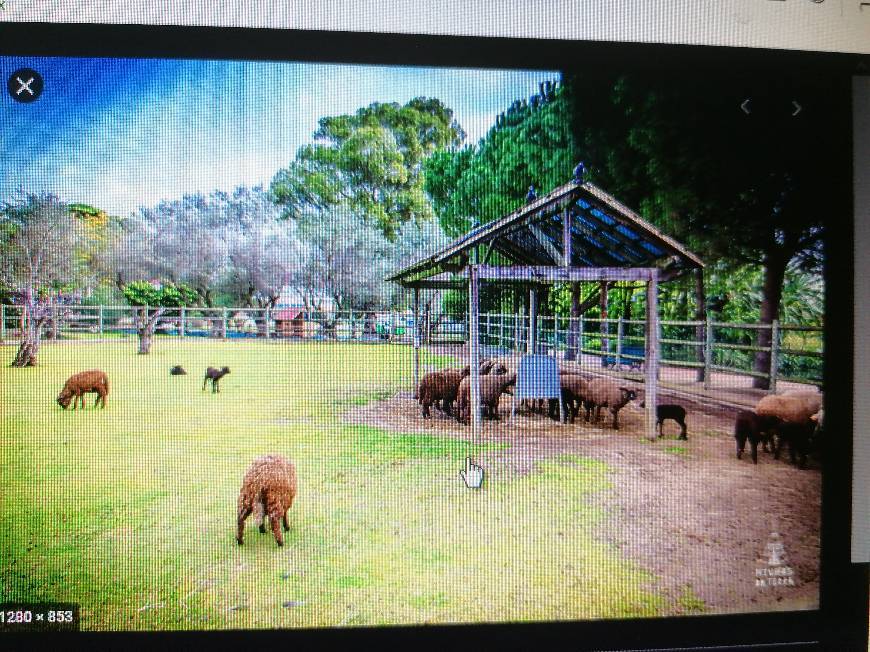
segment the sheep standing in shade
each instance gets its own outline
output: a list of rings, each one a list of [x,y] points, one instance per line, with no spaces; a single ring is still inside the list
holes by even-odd
[[[81,402],[81,409],[85,408],[85,393],[96,393],[97,397],[94,407],[102,403],[102,408],[106,408],[106,399],[109,392],[109,381],[106,373],[100,370],[89,370],[77,373],[68,378],[56,400],[59,405],[66,411],[71,401],[73,405],[72,409],[75,410],[77,403]]]
[[[764,428],[763,419],[754,412],[749,410],[741,410],[737,415],[735,422],[734,435],[736,442],[736,453],[737,459],[740,459],[745,448],[746,440],[750,442],[752,462],[757,465],[757,450],[759,442],[763,441],[763,432]]]
[[[787,442],[792,463],[798,464],[801,469],[805,467],[809,443],[815,424],[810,418],[821,410],[822,394],[803,391],[795,391],[777,395],[768,395],[759,400],[755,412],[762,420],[762,427],[769,437],[777,436],[774,442],[774,456],[778,460],[782,443]]]
[[[419,384],[417,394],[423,418],[431,418],[429,407],[434,404],[443,412],[449,415],[451,410],[451,406],[456,397],[461,380],[469,374],[469,368],[467,366],[460,369],[446,369],[427,373],[421,380]],[[442,402],[439,408],[438,401]]]
[[[683,440],[687,440],[686,410],[682,406],[674,404],[658,404],[656,407],[656,423],[660,438],[663,437],[663,425],[664,421],[670,419],[675,421],[681,428],[679,439]],[[645,400],[640,403],[641,408],[645,408]]]
[[[289,530],[287,515],[297,493],[297,482],[295,468],[291,462],[281,455],[272,454],[262,456],[254,460],[245,474],[238,499],[237,524],[237,543],[242,546],[245,521],[253,511],[261,533],[266,533],[265,518],[269,518],[271,529],[278,546],[283,546],[283,535],[278,521],[285,531]]]
[[[498,420],[498,409],[500,397],[503,393],[512,393],[511,388],[516,382],[516,373],[480,376],[480,401],[485,417],[494,420]],[[456,401],[457,405],[456,414],[457,421],[464,423],[469,423],[471,418],[470,377],[464,377],[461,382],[458,389]]]
[[[217,369],[212,367],[208,367],[205,374],[202,391],[205,391],[208,382],[211,381],[212,385],[212,393],[220,392],[219,391],[218,383],[222,377],[230,373],[229,367],[224,367],[221,369]]]
[[[595,421],[599,421],[602,407],[607,407],[613,415],[612,429],[618,430],[618,413],[628,402],[636,398],[636,391],[620,386],[612,380],[603,378],[598,378],[589,382],[587,394],[584,401],[586,409],[586,420],[589,422],[593,408],[595,412]]]
[[[565,418],[573,424],[589,390],[589,384],[587,380],[576,374],[561,373],[560,376],[560,381],[563,403],[566,410]],[[558,400],[550,399],[550,416],[554,418],[558,407]]]

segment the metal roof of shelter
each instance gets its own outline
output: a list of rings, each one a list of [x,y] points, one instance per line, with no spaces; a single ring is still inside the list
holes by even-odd
[[[665,281],[704,266],[700,258],[594,184],[574,180],[555,189],[502,218],[477,227],[437,252],[399,271],[387,279],[407,287],[428,288],[464,287],[468,280],[456,277],[471,261],[487,265],[493,252],[497,252],[513,265],[541,267],[602,268],[658,268],[660,280]],[[569,220],[570,234],[569,251],[570,261],[565,261],[565,219]],[[472,260],[470,253],[479,247],[480,261]]]

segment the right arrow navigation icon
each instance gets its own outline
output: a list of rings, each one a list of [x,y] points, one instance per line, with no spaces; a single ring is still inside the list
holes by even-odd
[[[791,115],[793,117],[797,115],[801,112],[802,108],[802,107],[797,101],[793,100],[792,101],[792,105],[794,109]]]

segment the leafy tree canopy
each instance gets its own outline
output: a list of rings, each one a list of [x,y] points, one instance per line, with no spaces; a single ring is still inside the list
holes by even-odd
[[[432,208],[423,190],[422,166],[426,157],[441,149],[458,146],[466,136],[448,108],[438,99],[418,97],[403,105],[396,103],[374,103],[352,114],[321,118],[314,134],[314,143],[300,148],[294,161],[275,175],[270,189],[277,203],[285,208],[284,216],[298,217],[312,210],[342,209],[379,228],[386,237],[393,241],[401,225],[412,221],[418,223],[432,219]]]
[[[550,82],[543,82],[539,93],[526,100],[514,102],[478,144],[460,149],[437,152],[425,162],[425,190],[431,198],[444,231],[453,238],[468,231],[474,222],[485,223],[509,213],[523,204],[530,185],[534,185],[539,196],[570,180],[576,162],[572,145],[570,105],[563,86]]]
[[[141,280],[132,282],[124,286],[123,293],[124,297],[131,306],[166,307],[182,307],[195,304],[198,298],[198,293],[187,285],[181,284],[155,284]]]

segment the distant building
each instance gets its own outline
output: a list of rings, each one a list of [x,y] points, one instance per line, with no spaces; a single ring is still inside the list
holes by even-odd
[[[272,313],[272,317],[275,322],[276,337],[311,337],[317,329],[314,323],[306,325],[305,318],[306,305],[303,295],[295,288],[285,285],[281,290]],[[335,313],[335,303],[331,298],[324,296],[314,297],[313,303],[320,306],[320,312]]]

